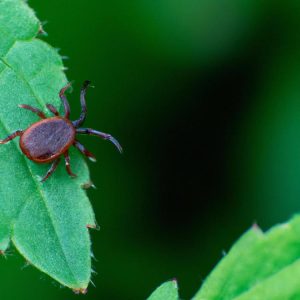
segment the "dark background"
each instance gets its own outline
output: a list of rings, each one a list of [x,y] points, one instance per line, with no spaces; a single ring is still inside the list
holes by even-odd
[[[68,80],[74,80],[74,92],[70,97],[73,117],[80,113],[78,93],[84,79],[91,79],[96,88],[88,91],[88,126],[113,134],[123,146],[125,154],[119,155],[111,145],[89,137],[84,138],[84,143],[98,158],[97,164],[89,163],[91,177],[98,189],[88,191],[101,230],[92,232],[93,249],[96,260],[92,262],[98,274],[92,277],[96,288],[91,285],[87,296],[76,296],[30,266],[24,269],[24,260],[12,249],[9,256],[1,261],[1,299],[79,299],[145,299],[159,284],[174,277],[178,279],[182,299],[190,299],[211,270],[238,237],[256,221],[264,230],[276,223],[284,221],[300,209],[300,1],[179,0],[149,1],[132,0],[98,1],[57,0],[45,1],[32,0],[28,2],[35,10],[40,20],[47,21],[44,27],[49,35],[45,40],[60,50],[61,55],[70,57],[66,62]]]

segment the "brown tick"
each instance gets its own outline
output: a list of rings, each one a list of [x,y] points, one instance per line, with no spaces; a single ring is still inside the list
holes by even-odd
[[[76,134],[81,134],[94,135],[106,140],[111,141],[122,153],[122,149],[118,141],[109,134],[97,131],[90,128],[78,128],[82,125],[86,118],[87,111],[85,97],[86,91],[91,81],[85,81],[81,90],[80,98],[81,106],[81,113],[79,119],[74,121],[69,121],[70,111],[70,107],[67,99],[64,93],[70,87],[70,83],[60,90],[59,95],[64,107],[64,116],[60,116],[58,111],[53,105],[49,104],[46,105],[49,110],[54,116],[49,118],[39,109],[28,105],[19,105],[19,107],[29,110],[38,115],[42,120],[35,123],[25,130],[17,130],[3,140],[0,140],[0,144],[4,144],[18,136],[20,136],[19,144],[22,151],[29,159],[37,163],[47,163],[52,162],[52,165],[41,181],[45,181],[56,169],[60,161],[60,156],[64,154],[66,169],[70,176],[75,177],[76,175],[72,173],[70,166],[70,159],[68,151],[72,145],[91,160],[96,161],[95,156],[84,148],[84,147],[76,138]]]

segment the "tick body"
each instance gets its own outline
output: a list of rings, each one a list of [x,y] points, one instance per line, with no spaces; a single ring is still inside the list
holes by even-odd
[[[41,181],[45,181],[56,169],[60,161],[60,157],[63,155],[65,159],[66,169],[70,176],[75,177],[76,175],[72,173],[70,165],[70,158],[67,150],[73,145],[75,147],[83,154],[91,160],[96,161],[95,157],[92,153],[85,149],[83,145],[76,139],[76,134],[83,134],[94,135],[110,141],[122,152],[122,149],[118,141],[109,134],[108,134],[88,128],[79,128],[85,120],[87,111],[85,97],[86,89],[90,83],[89,81],[85,81],[82,89],[80,98],[82,110],[79,119],[74,121],[69,120],[70,111],[69,104],[64,94],[66,90],[70,87],[70,84],[61,89],[59,95],[63,104],[65,112],[64,116],[60,116],[55,107],[47,103],[47,107],[54,116],[54,117],[47,118],[43,112],[36,108],[26,105],[19,105],[20,107],[31,111],[43,119],[33,124],[25,130],[17,130],[6,138],[0,141],[0,144],[4,144],[18,136],[20,136],[20,147],[23,153],[31,160],[37,163],[52,163],[51,167]]]
[[[69,120],[59,117],[55,117],[51,118],[45,119],[31,125],[28,129],[24,131],[20,138],[20,147],[23,153],[30,159],[38,163],[46,163],[52,161],[64,153],[75,141],[76,130],[73,125]]]

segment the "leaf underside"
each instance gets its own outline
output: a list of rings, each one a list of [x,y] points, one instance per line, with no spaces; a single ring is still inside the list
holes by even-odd
[[[73,171],[79,176],[75,179],[69,179],[62,162],[56,172],[44,183],[40,182],[39,177],[44,175],[50,165],[38,165],[27,159],[21,152],[17,138],[11,142],[0,146],[0,250],[5,251],[11,241],[27,261],[65,286],[78,290],[83,290],[87,287],[90,280],[91,268],[91,244],[87,225],[95,226],[94,214],[90,203],[81,185],[89,181],[89,173],[84,160],[75,150],[71,150],[71,162]],[[45,107],[45,103],[51,103],[60,109],[60,100],[57,93],[67,82],[63,69],[63,64],[60,56],[55,49],[36,37],[41,29],[40,23],[33,12],[23,0],[0,0],[0,139],[18,129],[25,129],[39,119],[36,115],[18,107],[18,104],[28,104],[39,108],[50,116]]]

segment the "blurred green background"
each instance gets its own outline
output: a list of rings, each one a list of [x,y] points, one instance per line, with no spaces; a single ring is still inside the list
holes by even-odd
[[[89,137],[80,139],[98,158],[97,164],[89,163],[91,177],[98,189],[88,191],[101,230],[91,232],[95,258],[93,265],[98,274],[92,277],[96,288],[91,285],[87,296],[76,296],[30,266],[11,249],[7,259],[0,259],[1,299],[79,299],[145,299],[159,284],[174,277],[178,279],[182,299],[190,299],[210,271],[237,238],[256,221],[264,230],[278,222],[284,221],[300,209],[300,1],[180,0],[81,1],[75,0],[30,1],[29,4],[37,13],[40,20],[47,21],[44,27],[50,36],[42,38],[60,50],[61,55],[70,57],[66,62],[68,79],[74,80],[74,91],[69,97],[74,118],[80,112],[78,95],[81,83],[86,79],[92,80],[96,88],[88,90],[88,126],[113,134],[123,144],[124,154],[120,156],[111,145]]]

